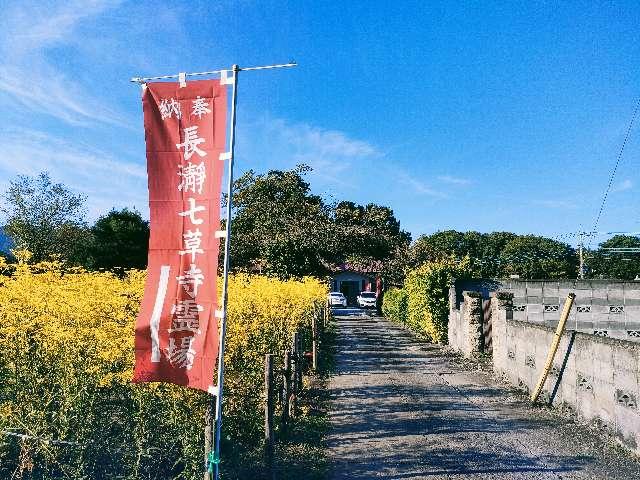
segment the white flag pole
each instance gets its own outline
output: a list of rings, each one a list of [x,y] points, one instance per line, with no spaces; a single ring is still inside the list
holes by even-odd
[[[228,298],[228,278],[230,266],[230,250],[233,183],[233,171],[235,147],[236,113],[238,77],[239,69],[238,65],[233,65],[231,113],[230,121],[231,125],[229,136],[229,151],[227,189],[227,202],[225,228],[226,234],[224,256],[222,300],[222,315],[220,328],[218,364],[216,406],[215,411],[215,430],[214,447],[209,459],[209,473],[213,462],[214,468],[214,479],[218,480],[219,476],[220,446],[221,437],[224,375],[224,356],[226,332],[226,322]]]

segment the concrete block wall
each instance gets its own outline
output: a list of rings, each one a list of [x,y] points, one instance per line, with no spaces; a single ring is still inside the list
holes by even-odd
[[[640,411],[637,406],[640,396],[639,372],[640,364],[640,343],[632,342],[567,330],[563,335],[549,376],[545,384],[541,398],[556,405],[563,403],[571,407],[585,420],[599,419],[614,430],[621,444],[640,454]],[[529,391],[534,389],[541,373],[554,335],[554,329],[542,323],[537,324],[517,320],[512,309],[516,297],[500,291],[492,298],[493,346],[493,358],[494,370],[514,384]]]
[[[640,342],[640,282],[627,282],[616,280],[524,280],[510,279],[500,281],[502,290],[513,293],[513,316],[515,320],[520,320],[553,327],[557,325],[562,307],[568,293],[572,291],[577,295],[567,328],[602,336]]]

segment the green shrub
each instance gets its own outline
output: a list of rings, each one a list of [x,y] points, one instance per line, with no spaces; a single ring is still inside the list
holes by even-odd
[[[397,288],[392,288],[385,293],[383,299],[382,310],[384,315],[391,320],[399,323],[406,324],[407,320],[407,308],[408,296],[405,289]]]
[[[427,263],[409,272],[406,278],[404,289],[408,295],[407,306],[407,325],[415,331],[426,336],[434,343],[446,343],[449,311],[449,288],[454,278],[458,278],[464,275],[468,267],[468,261],[466,258],[462,263],[454,260],[447,260]]]

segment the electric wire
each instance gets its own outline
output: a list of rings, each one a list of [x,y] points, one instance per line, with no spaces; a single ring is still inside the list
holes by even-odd
[[[597,215],[592,229],[595,233],[599,224],[604,208],[619,166],[627,143],[631,133],[640,105],[640,96],[638,99],[629,124],[622,144],[620,149],[606,189]],[[593,237],[589,237],[589,242],[586,248],[590,248]]]

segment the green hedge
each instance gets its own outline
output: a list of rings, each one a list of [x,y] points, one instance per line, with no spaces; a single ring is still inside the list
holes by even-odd
[[[397,288],[391,288],[389,291],[385,292],[383,299],[382,309],[384,316],[398,323],[406,324],[407,320],[407,315],[408,295],[405,289]]]
[[[397,319],[404,322],[413,330],[427,337],[434,343],[446,343],[449,311],[449,288],[454,278],[459,278],[466,275],[468,268],[468,259],[461,262],[446,260],[435,262],[429,262],[409,272],[405,280],[404,288],[397,291],[390,290],[385,296],[392,292],[391,298],[388,303],[386,315],[393,319]],[[406,309],[403,305],[401,301],[406,301]]]

